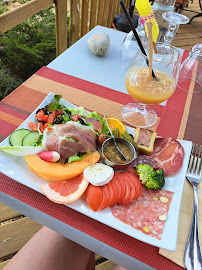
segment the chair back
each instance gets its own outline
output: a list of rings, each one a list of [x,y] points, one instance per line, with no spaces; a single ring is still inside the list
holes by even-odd
[[[70,36],[70,40],[69,45],[71,45],[83,36],[89,31],[97,25],[108,27],[112,27],[113,20],[116,15],[122,12],[120,5],[120,0],[70,0],[70,15],[71,21]],[[130,0],[124,0],[127,7],[130,5]]]

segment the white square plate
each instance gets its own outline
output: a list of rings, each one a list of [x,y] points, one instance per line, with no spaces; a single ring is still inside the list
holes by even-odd
[[[110,208],[108,208],[98,212],[93,212],[88,206],[84,199],[81,198],[73,203],[66,205],[69,207],[113,228],[135,238],[152,245],[172,251],[176,249],[178,226],[180,207],[185,177],[192,145],[192,142],[188,141],[180,141],[180,142],[184,149],[185,155],[182,168],[176,175],[166,178],[166,184],[163,189],[175,192],[174,193],[167,218],[162,235],[161,241],[155,238],[147,235],[116,219],[112,214]],[[24,158],[25,157],[16,157],[5,153],[1,151],[0,154],[0,172],[30,188],[41,193],[41,185],[47,183],[43,180],[31,172]],[[45,106],[51,102],[55,94],[50,93],[30,116],[21,124],[19,128],[28,128],[28,121],[34,121],[36,110]],[[9,146],[9,138],[6,138],[0,145],[1,146]],[[61,103],[68,107],[75,107],[75,106],[61,99]],[[134,134],[134,129],[127,126],[127,131],[132,134]]]

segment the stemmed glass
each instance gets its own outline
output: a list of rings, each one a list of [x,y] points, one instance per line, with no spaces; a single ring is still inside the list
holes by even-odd
[[[177,30],[177,26],[181,24],[187,24],[189,22],[189,18],[181,14],[171,11],[170,11],[162,14],[163,19],[169,22],[168,30],[164,37],[164,42],[170,44],[172,41],[174,37]]]
[[[202,46],[198,45],[198,46],[193,47],[191,53],[184,61],[181,66],[179,76],[178,83],[178,87],[183,90],[187,92],[197,93],[201,91],[202,91]]]
[[[138,102],[130,103],[124,106],[122,110],[122,116],[126,122],[135,127],[148,127],[154,125],[157,119],[156,112],[150,107],[146,105],[151,104],[157,104],[162,102],[168,99],[173,93],[175,89],[178,78],[181,60],[180,52],[175,48],[168,44],[162,43],[157,43],[157,49],[158,53],[153,55],[152,67],[155,74],[158,79],[149,76],[149,71],[147,63],[149,59],[139,51],[134,58],[126,74],[125,82],[126,84],[126,88],[130,96]]]
[[[132,60],[139,49],[139,47],[136,39],[132,31],[130,31],[125,37],[121,46],[120,57],[120,66],[122,70],[126,72]],[[147,43],[147,39],[145,34],[143,25],[141,25],[136,28],[136,30],[138,35],[143,45],[144,45]]]

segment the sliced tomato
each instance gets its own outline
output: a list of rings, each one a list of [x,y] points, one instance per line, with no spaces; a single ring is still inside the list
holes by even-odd
[[[118,178],[117,177],[116,173],[117,174],[116,172],[114,175],[114,176],[113,180],[115,181],[111,182],[117,186],[118,195],[117,193],[117,199],[116,203],[117,203],[121,200],[123,193],[122,185],[121,184]]]
[[[115,202],[116,196],[116,192],[112,184],[111,185],[111,181],[107,184],[109,191],[109,200],[107,205],[105,206],[108,207],[112,206]]]
[[[121,193],[121,194],[117,203],[118,203],[122,200],[125,195],[126,190],[126,186],[125,183],[122,178],[120,178],[119,174],[121,173],[117,173],[116,175],[117,179],[118,180],[121,187],[122,192]]]
[[[127,205],[132,202],[135,198],[138,190],[137,189],[136,185],[132,178],[130,178],[130,175],[132,174],[126,173],[125,177],[125,181],[129,181],[128,182],[130,186],[130,195],[128,199],[121,204],[126,205]]]
[[[125,199],[129,197],[130,188],[129,184],[124,181],[124,177],[122,176],[123,172],[119,173],[116,174],[117,178],[119,181],[122,187],[122,193],[118,202],[118,203],[122,204],[120,203],[125,200]]]
[[[129,204],[131,202],[133,197],[134,197],[133,194],[131,196],[132,191],[132,187],[133,188],[128,177],[125,174],[120,177],[123,177],[123,180],[126,186],[126,190],[125,195],[123,198],[119,203],[125,205]]]
[[[105,186],[104,184],[101,188],[103,196],[103,200],[102,202],[99,210],[102,210],[108,207],[107,205],[109,204],[110,197],[110,193],[109,188],[107,183]]]
[[[112,205],[117,203],[117,200],[119,195],[119,191],[118,187],[116,183],[117,181],[115,177],[114,176],[110,182],[110,184],[113,188],[115,192],[115,197]]]
[[[139,178],[132,174],[129,174],[129,176],[132,180],[134,183],[136,187],[136,195],[134,199],[133,200],[137,199],[141,194],[142,192],[142,185],[139,179]]]
[[[89,184],[88,187],[85,192],[84,195],[86,198],[88,204],[93,211],[98,211],[99,207],[100,208],[102,201],[102,195],[101,188],[97,186],[93,186],[92,184]]]
[[[138,198],[141,193],[141,190],[138,182],[140,182],[139,179],[134,176],[135,175],[129,174],[129,176],[130,178],[133,183],[135,191],[135,195],[133,199],[134,200]]]
[[[102,185],[100,188],[102,193],[102,199],[101,204],[98,210],[99,212],[99,210],[103,210],[104,209],[108,199],[105,193],[104,185],[103,187]]]

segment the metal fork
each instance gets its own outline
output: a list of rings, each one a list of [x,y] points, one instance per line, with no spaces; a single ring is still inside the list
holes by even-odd
[[[201,253],[200,246],[198,231],[198,184],[200,183],[201,179],[202,157],[202,146],[197,144],[193,144],[192,149],[190,156],[188,168],[186,177],[193,186],[194,194],[194,204],[192,220],[191,226],[186,246],[185,250],[184,261],[186,269],[191,270],[202,270],[202,257]]]

